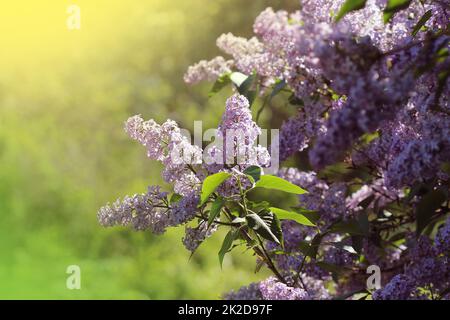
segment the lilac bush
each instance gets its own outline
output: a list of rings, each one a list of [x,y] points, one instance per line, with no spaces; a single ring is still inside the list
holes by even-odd
[[[183,80],[190,85],[205,81],[215,82],[210,95],[229,85],[235,93],[226,101],[224,113],[216,131],[215,144],[206,148],[192,144],[175,122],[168,120],[162,124],[136,116],[129,118],[124,128],[130,137],[145,146],[149,158],[164,163],[163,180],[173,186],[173,193],[164,192],[157,186],[150,186],[147,193],[124,198],[99,210],[98,219],[103,226],[125,225],[159,234],[169,227],[186,224],[186,233],[182,243],[192,252],[217,229],[228,230],[218,254],[220,263],[228,252],[242,246],[254,252],[257,271],[264,265],[274,274],[270,278],[222,295],[227,299],[285,299],[289,300],[354,298],[375,299],[450,299],[450,114],[448,78],[450,67],[449,47],[450,33],[449,25],[450,5],[449,0],[374,0],[360,1],[302,0],[297,12],[276,11],[268,8],[258,15],[253,26],[254,36],[248,39],[228,33],[217,38],[217,46],[228,58],[220,56],[200,62],[188,68]],[[280,126],[278,153],[257,143],[261,132],[259,116],[268,110],[281,108],[296,109]],[[260,189],[272,189],[296,195],[298,204],[287,208],[282,200],[255,199],[249,195]],[[369,286],[368,266],[380,267],[381,284]],[[274,157],[278,156],[282,167],[268,175]],[[278,106],[269,102],[275,97],[287,103]]]

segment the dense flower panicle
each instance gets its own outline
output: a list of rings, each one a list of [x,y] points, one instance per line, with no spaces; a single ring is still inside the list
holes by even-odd
[[[411,74],[406,74],[396,80],[390,80],[384,83],[377,81],[377,83],[364,82],[364,78],[360,83],[356,84],[351,88],[346,105],[340,110],[332,112],[327,124],[327,129],[325,133],[319,136],[314,147],[310,153],[310,159],[311,163],[314,167],[319,169],[335,162],[348,150],[351,144],[364,134],[374,132],[382,122],[390,120],[394,118],[396,109],[402,100],[407,99],[409,92],[402,88],[408,88],[412,89],[411,82]]]
[[[218,56],[209,61],[203,60],[194,65],[189,67],[184,77],[184,81],[189,84],[196,84],[202,81],[206,80],[211,82],[217,80],[221,76],[227,73],[231,72],[231,68],[233,65],[233,60],[226,60],[222,57]]]
[[[417,128],[420,136],[415,139],[411,139],[406,143],[397,156],[388,166],[386,176],[388,179],[388,184],[397,187],[404,185],[410,185],[416,181],[425,181],[435,176],[441,169],[441,164],[450,159],[450,117],[428,116],[418,123]]]
[[[397,275],[383,288],[377,291],[373,294],[373,298],[381,300],[396,299],[434,299],[436,294],[440,294],[446,290],[450,284],[450,280],[449,251],[440,252],[439,239],[434,243],[427,237],[421,235],[416,242],[411,237],[410,242],[414,242],[408,251],[408,258],[404,272]]]
[[[435,13],[426,25],[430,27],[438,28],[444,26],[439,21],[448,16],[448,7],[442,4],[412,2],[408,9],[397,13],[390,24],[385,25],[382,18],[385,2],[376,0],[368,0],[364,9],[352,12],[343,18],[337,25],[333,25],[333,19],[330,13],[339,11],[343,1],[313,1],[302,1],[301,11],[289,14],[285,11],[274,12],[271,8],[267,8],[256,18],[253,28],[256,36],[248,40],[231,34],[225,34],[218,38],[217,44],[224,52],[232,55],[239,71],[250,73],[256,70],[259,75],[265,78],[262,82],[267,83],[268,76],[273,84],[278,77],[284,79],[294,90],[299,98],[308,100],[310,95],[329,86],[339,93],[347,95],[347,101],[341,111],[333,111],[326,127],[326,133],[317,132],[318,141],[312,149],[310,159],[315,168],[321,168],[339,159],[354,141],[363,134],[377,129],[381,122],[392,119],[401,106],[409,99],[409,94],[415,87],[411,66],[420,64],[424,47],[420,44],[388,55],[383,54],[402,46],[407,46],[412,39],[410,33],[418,18],[430,9]],[[300,149],[306,145],[308,139],[301,129],[298,134],[282,136],[281,159],[287,157],[298,145]],[[283,128],[287,131],[300,123],[290,120]],[[446,62],[438,64],[437,68],[445,68]],[[447,41],[444,36],[435,42]],[[387,69],[385,65],[394,65]],[[418,37],[423,38],[422,32]],[[291,137],[286,141],[285,136]]]
[[[139,116],[134,116],[129,118],[125,125],[126,132],[134,139],[138,141],[146,147],[148,152],[148,156],[152,159],[161,161],[165,167],[162,175],[165,181],[169,183],[174,183],[174,188],[176,192],[182,195],[187,195],[193,190],[198,190],[201,181],[192,171],[187,165],[197,165],[202,163],[202,150],[197,146],[191,144],[189,140],[174,121],[168,120],[161,125],[157,124],[154,120],[145,121]]]
[[[439,254],[440,253],[450,255],[450,217],[449,217],[444,225],[439,229],[435,238],[435,246]]]
[[[304,275],[302,275],[303,281],[308,290],[289,286],[272,277],[258,283],[251,283],[250,285],[241,287],[238,291],[232,291],[224,295],[224,299],[229,300],[311,300],[309,299],[325,300],[330,298],[329,292],[325,289],[324,282]]]
[[[450,217],[437,231],[434,239],[424,235],[406,236],[416,224],[414,213],[426,191],[421,185],[430,185],[432,190],[448,186],[450,176],[447,169],[450,159],[450,106],[449,99],[450,37],[444,32],[450,17],[449,1],[410,1],[407,8],[395,13],[388,24],[382,21],[386,0],[366,0],[364,8],[350,12],[337,23],[335,17],[345,0],[302,0],[299,11],[291,13],[267,8],[256,18],[253,26],[254,36],[248,39],[228,33],[219,36],[216,44],[230,59],[219,56],[209,61],[203,60],[188,69],[184,81],[193,85],[203,80],[214,81],[222,75],[238,71],[247,75],[256,74],[258,92],[264,95],[278,83],[284,83],[283,91],[290,91],[289,103],[298,107],[296,114],[284,121],[280,128],[278,160],[285,161],[297,152],[308,152],[309,163],[302,167],[317,170],[307,171],[285,167],[278,170],[278,176],[309,191],[298,196],[298,208],[310,210],[317,228],[311,228],[290,220],[280,222],[285,246],[267,240],[265,248],[273,263],[267,266],[278,275],[229,293],[223,298],[252,300],[271,299],[292,300],[323,299],[365,288],[367,279],[363,269],[370,265],[380,266],[383,287],[372,294],[374,300],[450,298],[446,290],[450,287]],[[200,186],[207,175],[226,171],[232,175],[215,190],[219,196],[241,200],[241,189],[252,188],[253,182],[242,172],[250,166],[269,167],[271,159],[268,149],[257,143],[262,130],[253,119],[249,102],[245,96],[236,93],[229,97],[213,144],[205,150],[193,145],[174,121],[168,120],[161,125],[152,120],[144,121],[139,115],[129,118],[124,127],[129,136],[145,146],[149,157],[164,164],[163,177],[182,198],[172,203],[158,187],[150,187],[148,193],[125,198],[100,209],[97,217],[103,226],[130,225],[139,230],[149,229],[160,234],[168,227],[181,225],[199,217],[197,226],[186,226],[183,244],[192,252],[217,229],[218,220],[210,226],[198,215]],[[337,176],[320,170],[343,159],[349,172]],[[448,200],[432,214],[431,227],[436,227],[447,214]],[[315,258],[304,252],[313,239],[321,240]],[[416,34],[411,33],[420,19],[429,9],[432,14]],[[335,231],[336,223],[342,223],[341,227],[358,228],[358,233]],[[325,268],[325,264],[344,270],[342,277]],[[392,239],[402,235],[401,244]]]
[[[261,132],[261,129],[257,125],[252,119],[252,115],[249,107],[250,107],[249,103],[246,97],[242,95],[234,95],[227,99],[226,104],[225,111],[222,117],[222,120],[219,126],[219,131],[223,137],[226,137],[227,131],[230,130],[241,130],[244,135],[246,139],[245,142],[249,144],[253,143]]]
[[[153,159],[158,160],[162,160],[164,157],[164,138],[168,139],[163,133],[162,127],[158,124],[152,119],[148,121],[144,121],[139,115],[135,115],[137,116],[130,117],[125,124],[125,130],[132,139],[136,140],[146,147],[148,152],[148,156]]]
[[[220,143],[218,147],[222,150],[223,163],[228,165],[236,163],[244,168],[251,165],[268,166],[270,161],[270,156],[267,149],[257,144],[257,138],[261,133],[261,129],[252,119],[252,115],[249,107],[249,103],[245,96],[236,94],[227,99],[225,111],[218,129],[218,136]]]
[[[307,274],[304,274],[300,275],[302,279],[302,283],[306,286],[306,290],[311,299],[318,300],[327,300],[331,298],[330,292],[329,291],[326,287],[326,281],[324,280],[329,280],[329,277],[323,275],[318,277],[314,277],[306,275]]]
[[[261,285],[258,283],[252,283],[247,286],[242,286],[239,290],[235,291],[231,291],[226,294],[222,297],[226,300],[263,300],[263,296],[262,295],[259,286]]]
[[[196,228],[186,227],[186,233],[182,240],[185,248],[193,253],[204,240],[212,235],[217,229],[217,225],[209,227],[206,222],[202,222]]]
[[[277,57],[275,57],[269,52],[265,52],[264,48],[264,44],[259,41],[256,37],[250,39],[246,39],[242,37],[237,37],[230,33],[219,36],[217,40],[217,46],[226,53],[232,56],[235,63],[236,69],[246,74],[250,74],[255,71],[263,77],[267,77],[272,78],[279,74],[280,65],[283,61]]]
[[[280,162],[285,160],[296,152],[301,151],[308,147],[309,138],[307,136],[305,127],[307,124],[304,113],[300,112],[295,116],[290,118],[281,125],[280,132]]]
[[[449,271],[448,263],[442,259],[437,258],[433,257],[425,257],[407,267],[405,274],[409,276],[412,280],[413,279],[416,286],[429,286],[431,285],[437,288],[445,287],[449,283],[449,279],[450,279],[448,275]]]
[[[146,194],[138,194],[131,197],[126,196],[122,201],[118,200],[112,205],[107,205],[101,208],[98,213],[98,219],[101,225],[106,226],[125,225],[132,225],[134,229],[139,230],[149,229],[155,233],[160,233],[164,232],[165,228],[170,225],[170,219],[168,213],[169,209],[167,207],[167,192],[161,192],[159,186],[150,186]]]
[[[410,298],[412,293],[414,290],[414,285],[410,278],[404,275],[399,274],[395,276],[385,287],[374,292],[373,297],[374,300],[406,300]]]
[[[185,196],[179,201],[172,205],[172,209],[170,212],[170,220],[173,225],[179,225],[193,219],[197,211],[197,207],[199,203],[200,198],[198,192],[195,190]]]
[[[303,289],[299,288],[290,287],[284,283],[280,282],[274,277],[270,277],[259,284],[259,288],[264,300],[309,300],[310,298],[308,292]]]
[[[168,205],[167,192],[161,192],[159,186],[150,186],[147,194],[135,195],[132,197],[125,197],[122,201],[118,200],[112,205],[107,205],[101,208],[98,213],[98,221],[104,226],[108,227],[118,225],[132,225],[135,230],[149,230],[157,234],[163,233],[167,227],[180,225],[193,219],[197,210],[199,198],[198,194],[194,192],[184,197],[178,202],[170,206]]]

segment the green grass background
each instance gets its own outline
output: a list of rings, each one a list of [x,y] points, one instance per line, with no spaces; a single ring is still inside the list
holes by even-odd
[[[215,127],[220,119],[229,90],[209,99],[207,93],[212,84],[189,87],[183,83],[182,76],[187,66],[203,58],[211,58],[218,54],[214,41],[221,33],[230,31],[243,36],[250,36],[253,19],[267,6],[290,9],[297,8],[297,1],[230,0],[148,1],[89,1],[78,1],[82,10],[82,30],[66,35],[62,53],[57,50],[61,44],[42,37],[42,44],[26,50],[26,41],[15,49],[26,58],[14,59],[14,52],[2,57],[0,77],[0,299],[217,299],[224,292],[264,277],[266,272],[254,274],[254,257],[238,250],[225,259],[223,270],[219,266],[217,255],[224,233],[220,231],[203,244],[191,260],[181,241],[184,228],[172,228],[164,236],[154,236],[146,232],[133,232],[123,228],[104,229],[97,224],[96,213],[100,206],[121,196],[145,191],[147,185],[161,183],[160,166],[146,158],[144,148],[126,137],[122,123],[131,115],[138,114],[161,121],[171,118],[179,122],[182,127],[191,128],[194,120],[204,120],[204,128]],[[66,285],[66,267],[73,264],[81,267],[81,290],[67,290]],[[48,1],[44,10],[57,2]]]

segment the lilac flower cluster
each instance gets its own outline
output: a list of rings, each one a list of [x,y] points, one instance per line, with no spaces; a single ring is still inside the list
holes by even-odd
[[[207,222],[202,222],[198,226],[194,228],[190,227],[186,227],[186,232],[185,236],[182,241],[185,246],[189,251],[194,252],[198,247],[204,240],[212,235],[217,229],[217,225],[214,225],[208,228]]]
[[[262,77],[261,84],[265,86],[279,79],[285,80],[299,98],[306,102],[304,111],[285,122],[281,129],[281,160],[285,159],[294,153],[306,149],[312,137],[316,140],[310,151],[310,162],[317,170],[341,158],[346,150],[363,134],[377,130],[381,125],[398,118],[397,114],[407,109],[418,100],[417,95],[410,94],[420,86],[425,95],[433,95],[437,80],[424,76],[417,78],[412,67],[426,64],[437,51],[448,47],[448,37],[426,39],[426,33],[418,33],[415,41],[410,34],[418,18],[430,9],[434,13],[426,23],[427,28],[442,29],[446,26],[443,22],[448,16],[448,5],[441,3],[412,1],[408,9],[395,14],[390,24],[385,25],[382,18],[385,2],[376,0],[367,1],[365,8],[351,13],[335,25],[330,12],[338,12],[344,1],[302,1],[302,10],[289,14],[285,11],[274,12],[271,8],[265,10],[256,18],[253,29],[256,36],[248,39],[228,34],[221,35],[216,42],[219,48],[232,56],[237,70],[249,74],[255,71]],[[410,178],[428,178],[426,172],[436,170],[446,155],[446,144],[437,150],[435,146],[424,146],[419,142],[410,144],[404,152],[392,165],[389,175],[395,179],[391,182],[397,186],[411,183],[400,178],[397,182],[395,176],[405,171],[399,166],[407,160],[426,155],[428,160],[424,165],[424,170],[408,170],[405,175],[414,172],[423,176]],[[330,89],[346,97],[341,108],[330,110],[324,126],[316,124],[325,113],[323,106],[331,103],[329,95],[325,94]],[[436,73],[447,68],[450,60],[444,57],[431,71]],[[320,94],[321,104],[313,103],[311,97]],[[442,126],[448,128],[447,115]],[[444,157],[436,156],[442,150]],[[315,130],[305,130],[308,126]],[[443,133],[440,137],[449,137]]]
[[[374,300],[406,300],[410,298],[412,293],[414,289],[414,285],[412,281],[406,276],[402,274],[397,275],[381,290],[376,291],[373,295]]]
[[[224,299],[229,300],[310,300],[314,299],[319,300],[325,300],[330,298],[328,291],[325,287],[323,281],[317,280],[303,275],[303,282],[307,289],[303,289],[285,284],[279,281],[275,277],[270,277],[258,283],[251,283],[250,285],[241,287],[238,291],[231,291],[224,295]]]
[[[283,82],[298,110],[280,126],[279,159],[287,162],[297,152],[308,153],[309,164],[300,164],[306,171],[291,167],[280,168],[278,176],[309,191],[298,196],[297,210],[315,222],[315,229],[290,220],[282,220],[283,244],[267,241],[257,253],[259,260],[264,261],[275,276],[227,294],[225,299],[282,299],[291,300],[326,299],[366,287],[366,267],[375,264],[382,269],[383,288],[371,292],[373,299],[448,299],[446,291],[450,286],[450,218],[437,229],[438,224],[450,211],[448,195],[450,154],[450,116],[448,73],[450,66],[450,38],[447,27],[450,11],[448,1],[411,1],[407,7],[394,14],[389,23],[382,21],[386,0],[367,0],[364,8],[349,13],[336,23],[335,18],[345,0],[303,0],[299,11],[292,13],[267,8],[257,17],[253,26],[254,36],[248,39],[228,33],[220,36],[216,44],[230,59],[219,56],[209,61],[204,60],[189,68],[183,79],[192,85],[203,80],[212,81],[235,71],[250,75],[256,73],[260,94],[276,94],[274,85]],[[216,190],[219,196],[242,199],[241,188],[248,189],[254,185],[242,172],[250,166],[268,167],[271,160],[268,150],[256,142],[262,130],[252,118],[249,101],[244,95],[235,94],[228,98],[214,144],[205,150],[207,161],[202,164],[203,149],[192,145],[175,122],[169,120],[160,125],[152,120],[145,121],[139,116],[131,117],[126,124],[127,133],[147,148],[148,157],[164,164],[163,177],[182,198],[173,202],[158,187],[151,187],[146,194],[129,197],[100,209],[98,217],[103,226],[130,225],[139,230],[148,229],[160,234],[168,227],[183,224],[197,216],[200,220],[196,226],[187,226],[183,244],[192,252],[217,229],[217,224],[208,225],[202,211],[198,209],[199,187],[206,176],[220,172],[233,174]],[[441,189],[446,199],[430,204],[426,196]],[[341,161],[346,166],[343,173],[332,166]],[[431,11],[422,29],[415,25]],[[420,229],[419,217],[428,224],[425,230]],[[425,204],[430,213],[423,213]],[[244,200],[243,211],[247,214]]]
[[[225,294],[223,297],[226,300],[263,300],[263,298],[261,292],[259,288],[259,283],[252,283],[247,286],[244,286],[240,288],[236,291],[233,290]]]
[[[173,185],[173,192],[183,197],[174,203],[170,201],[167,192],[161,192],[159,186],[151,186],[146,194],[139,194],[116,201],[101,208],[98,213],[98,219],[101,225],[108,227],[117,225],[132,226],[137,230],[149,230],[157,234],[163,233],[166,228],[187,223],[199,215],[198,205],[200,197],[200,186],[205,177],[209,174],[224,171],[231,172],[234,176],[220,187],[219,192],[224,195],[231,195],[237,192],[237,175],[242,175],[241,171],[251,165],[266,166],[270,161],[270,156],[266,148],[256,144],[262,129],[253,121],[248,101],[243,95],[233,95],[227,101],[224,115],[217,131],[217,142],[229,140],[229,144],[216,143],[210,150],[217,152],[214,157],[214,164],[203,163],[203,150],[197,146],[190,143],[190,137],[184,134],[175,121],[169,120],[160,125],[153,120],[144,121],[139,115],[129,118],[125,124],[125,130],[132,139],[136,140],[146,147],[148,157],[161,162],[164,166],[162,176],[165,182]],[[182,241],[188,250],[195,251],[199,244],[217,230],[217,224],[208,227],[202,219],[197,227],[186,227],[186,234]],[[239,160],[238,165],[228,166],[227,160],[231,161],[235,158]],[[244,189],[251,185],[250,181],[241,178]]]
[[[450,218],[447,218],[447,220],[444,226],[443,226],[439,229],[435,238],[435,246],[438,253],[441,254],[449,253],[450,251]]]
[[[195,84],[205,80],[208,81],[214,81],[218,79],[222,75],[231,72],[231,68],[233,64],[233,60],[225,60],[223,57],[219,56],[209,61],[203,60],[193,66],[189,67],[187,72],[184,77],[184,82],[191,84]]]
[[[270,277],[260,283],[259,288],[264,300],[309,300],[310,298],[307,291],[303,289],[291,287],[285,284],[280,282],[274,277]]]
[[[395,276],[381,289],[376,291],[373,295],[374,299],[384,300],[389,299],[435,299],[441,293],[448,289],[450,282],[450,253],[448,245],[443,239],[448,232],[450,223],[448,222],[439,230],[434,244],[429,238],[422,236],[414,243],[408,253],[409,257],[408,262],[405,267],[404,273]]]
[[[153,233],[163,233],[168,225],[177,225],[176,221],[186,221],[192,218],[193,211],[179,211],[182,215],[174,217],[170,213],[170,209],[168,205],[167,193],[160,191],[160,186],[150,186],[146,194],[135,195],[131,197],[126,196],[122,201],[118,200],[112,205],[107,205],[101,208],[98,213],[98,219],[101,225],[108,227],[118,225],[126,226],[131,224],[135,230],[140,230],[150,229]]]

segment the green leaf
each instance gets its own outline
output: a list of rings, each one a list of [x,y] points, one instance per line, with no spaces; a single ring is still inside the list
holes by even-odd
[[[209,227],[218,215],[219,215],[224,204],[224,199],[221,197],[217,197],[211,206],[211,209],[209,215],[208,221],[208,225]]]
[[[441,170],[447,174],[450,174],[450,162],[446,162],[441,165]]]
[[[316,265],[325,270],[329,272],[338,274],[344,271],[343,268],[337,265],[328,263],[323,261],[318,261],[317,260]]]
[[[366,198],[360,202],[359,201],[358,206],[363,207],[361,208],[367,209],[367,208],[372,202],[375,198],[375,195],[372,194],[372,195]]]
[[[233,219],[232,222],[234,224],[240,224],[246,222],[246,219],[242,217],[237,217]]]
[[[182,196],[180,194],[174,193],[173,193],[170,198],[169,203],[175,203],[182,199]]]
[[[361,175],[363,173],[353,168],[348,164],[344,162],[339,162],[334,164],[327,166],[318,173],[318,177],[325,180],[331,180],[335,182],[348,182]]]
[[[407,237],[408,232],[406,231],[403,231],[399,232],[393,235],[389,238],[389,242],[397,242],[397,241],[405,239],[406,235]]]
[[[253,182],[256,182],[260,180],[261,174],[261,167],[257,166],[251,166],[247,168],[242,172],[253,179]]]
[[[253,83],[256,79],[256,74],[251,74],[238,86],[238,90],[240,94],[244,95],[252,89]]]
[[[275,85],[270,95],[270,99],[271,99],[279,93],[285,88],[287,84],[284,80],[279,80]]]
[[[432,15],[432,11],[431,9],[424,13],[424,14],[419,20],[413,29],[412,34],[414,36],[417,34],[431,17]]]
[[[304,254],[306,256],[311,256],[312,251],[312,247],[311,247],[310,243],[304,240],[303,240],[299,242],[299,248],[300,252]]]
[[[361,253],[363,247],[363,243],[364,237],[359,235],[355,235],[351,236],[352,243],[352,247],[357,253]]]
[[[224,74],[218,78],[215,82],[212,88],[208,94],[209,97],[213,97],[212,96],[220,91],[229,84],[231,83],[230,74]]]
[[[360,289],[354,290],[350,292],[343,294],[332,299],[335,300],[346,300],[351,297],[359,293],[363,293],[368,291],[367,290],[366,288],[362,288]]]
[[[274,207],[270,207],[269,210],[276,214],[279,219],[282,220],[292,220],[302,225],[309,226],[315,226],[315,224],[302,214],[295,212],[289,211],[282,209]]]
[[[383,15],[384,23],[387,23],[392,18],[395,13],[401,10],[408,8],[411,2],[411,0],[388,0],[386,7],[383,12]]]
[[[241,86],[244,81],[248,78],[248,76],[242,73],[238,72],[234,72],[230,74],[230,79],[236,86],[237,87]]]
[[[256,96],[256,90],[254,90],[254,88],[256,84],[257,76],[256,74],[252,74],[248,76],[239,72],[233,72],[230,76],[231,81],[236,85],[237,89],[240,94],[245,96],[248,100],[250,105],[252,104]]]
[[[224,182],[225,180],[231,176],[231,174],[227,172],[220,172],[209,176],[203,181],[201,193],[201,197],[200,206],[202,206],[208,199],[211,194],[216,190],[218,186]]]
[[[273,241],[281,245],[283,241],[281,228],[280,223],[277,217],[270,211],[265,210],[257,214],[250,214],[246,216],[248,226],[265,239],[271,241]]]
[[[304,216],[309,220],[314,223],[315,223],[320,219],[320,215],[317,211],[305,209],[306,208],[293,207],[292,209],[296,212],[303,215]]]
[[[342,6],[335,19],[336,23],[338,21],[348,13],[352,11],[358,10],[364,8],[367,0],[346,0],[344,4]]]
[[[366,212],[364,211],[360,213],[357,220],[360,229],[363,233],[364,234],[369,234],[369,227],[370,229],[369,223],[368,216]]]
[[[308,241],[301,241],[299,245],[300,251],[305,255],[310,257],[314,259],[316,259],[320,244],[325,234],[320,234],[320,233],[315,236],[311,242],[311,243],[306,242]]]
[[[362,229],[358,221],[354,220],[350,220],[348,221],[342,221],[335,224],[331,226],[330,231],[334,232],[343,233],[347,233],[351,235],[362,235],[364,236],[368,234],[363,230]]]
[[[292,105],[299,107],[303,107],[305,103],[304,102],[303,100],[297,97],[296,96],[295,94],[291,94],[288,98],[288,102]]]
[[[446,199],[446,195],[440,190],[432,190],[425,195],[424,195],[420,201],[417,206],[416,213],[416,217],[417,225],[416,229],[417,235],[420,235],[423,230],[428,224],[432,219],[435,212],[441,205]]]
[[[263,175],[257,183],[256,181],[255,188],[262,188],[269,189],[278,190],[290,193],[298,194],[302,194],[307,193],[307,191],[279,177],[271,175]]]
[[[230,230],[225,237],[220,250],[218,254],[219,258],[219,262],[222,269],[223,261],[225,254],[229,252],[232,246],[233,242],[237,237],[238,234],[236,230]]]
[[[269,202],[265,201],[256,202],[248,201],[248,204],[251,209],[256,212],[258,212],[262,210],[267,209],[271,206]]]
[[[257,273],[261,270],[262,266],[266,265],[265,264],[265,261],[261,259],[259,259],[256,261],[256,265],[254,273],[256,274]]]

